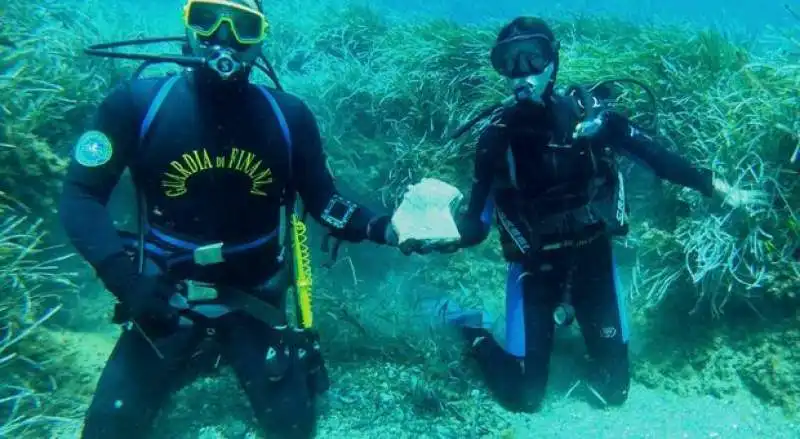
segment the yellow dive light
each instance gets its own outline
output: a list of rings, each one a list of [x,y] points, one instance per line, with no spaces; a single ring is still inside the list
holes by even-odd
[[[312,304],[312,284],[311,259],[306,226],[300,218],[294,213],[291,219],[292,246],[294,261],[294,266],[295,284],[297,301],[298,317],[301,327],[306,329],[311,328],[313,323]]]

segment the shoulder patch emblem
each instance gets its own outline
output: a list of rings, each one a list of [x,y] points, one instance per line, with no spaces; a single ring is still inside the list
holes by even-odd
[[[81,165],[87,167],[97,167],[105,164],[111,159],[113,152],[113,148],[111,142],[107,136],[101,132],[97,131],[87,131],[78,139],[74,153],[75,160]]]

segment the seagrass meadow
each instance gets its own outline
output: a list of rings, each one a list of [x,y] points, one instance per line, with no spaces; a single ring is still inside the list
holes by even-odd
[[[614,77],[631,77],[650,85],[658,99],[658,138],[694,162],[710,168],[738,187],[765,190],[773,202],[766,208],[734,210],[655,178],[624,161],[634,228],[616,245],[634,333],[632,367],[635,383],[628,406],[618,410],[588,410],[575,387],[583,347],[573,328],[560,334],[554,362],[559,364],[544,411],[533,415],[508,414],[493,402],[461,353],[455,336],[420,317],[419,303],[442,295],[502,317],[505,268],[494,232],[484,245],[456,254],[406,257],[390,249],[368,245],[346,247],[335,265],[323,269],[318,237],[313,235],[316,319],[334,384],[322,407],[319,437],[503,437],[800,437],[800,264],[791,255],[800,243],[800,178],[789,160],[800,139],[800,28],[775,30],[769,45],[741,44],[719,32],[673,25],[641,24],[590,16],[570,16],[551,21],[562,44],[560,84],[587,83]],[[0,438],[75,437],[102,367],[119,330],[109,323],[112,300],[63,240],[53,212],[70,150],[105,93],[134,72],[137,63],[89,58],[81,52],[86,45],[108,40],[181,34],[179,1],[161,5],[100,1],[7,0],[0,8]],[[504,83],[489,66],[488,52],[500,23],[466,25],[444,20],[404,18],[350,3],[308,5],[293,0],[270,6],[271,35],[264,49],[287,90],[303,98],[315,112],[336,179],[343,191],[377,208],[393,209],[407,184],[432,176],[452,183],[468,194],[478,127],[456,142],[448,136],[459,124],[506,95]],[[259,437],[235,380],[224,370],[180,390],[158,423],[159,437]],[[621,89],[631,117],[651,118],[636,89]],[[738,416],[738,428],[674,422],[693,417],[704,421]],[[123,223],[129,201],[122,193],[117,213]]]

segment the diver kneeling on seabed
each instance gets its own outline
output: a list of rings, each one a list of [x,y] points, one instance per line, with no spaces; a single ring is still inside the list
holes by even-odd
[[[258,2],[252,0],[188,0],[183,11],[187,38],[159,38],[94,45],[85,50],[89,55],[145,61],[133,79],[115,88],[99,107],[90,130],[78,139],[64,184],[59,213],[70,240],[118,301],[114,320],[125,328],[103,371],[84,423],[83,439],[148,438],[156,415],[170,394],[194,377],[191,366],[199,350],[226,361],[234,370],[262,429],[271,437],[298,439],[313,437],[316,418],[314,399],[330,385],[316,334],[311,328],[309,255],[304,243],[304,224],[298,211],[299,195],[304,209],[337,240],[389,244],[396,242],[388,215],[379,215],[339,194],[326,164],[317,123],[304,101],[283,91],[261,50],[269,26]],[[138,194],[138,233],[128,234],[117,231],[106,207],[110,194],[127,168]],[[153,55],[118,52],[118,48],[171,41],[184,43],[183,55]],[[178,74],[148,78],[137,78],[147,66],[167,62],[186,67]],[[287,295],[293,277],[300,325],[292,324],[286,315]],[[248,81],[253,68],[261,69],[276,83],[274,89]]]
[[[628,232],[628,207],[617,156],[624,155],[647,165],[658,177],[719,199],[735,207],[767,203],[764,192],[733,188],[708,169],[699,168],[660,144],[646,127],[637,125],[615,108],[614,83],[619,82],[644,86],[636,80],[611,80],[585,86],[574,85],[561,91],[554,87],[559,70],[559,43],[549,25],[534,17],[517,17],[500,30],[490,56],[492,67],[505,78],[514,95],[486,110],[455,133],[461,135],[482,118],[488,118],[477,144],[474,181],[466,212],[457,222],[459,241],[447,243],[421,241],[401,248],[418,253],[449,252],[477,245],[487,238],[492,223],[496,218],[504,257],[507,262],[505,344],[496,341],[487,322],[479,312],[464,310],[444,299],[434,311],[450,322],[461,327],[471,353],[481,369],[489,387],[504,405],[514,411],[534,411],[540,407],[545,394],[555,327],[578,321],[591,360],[586,378],[596,402],[604,406],[622,404],[627,400],[630,380],[628,350],[629,333],[624,298],[618,284],[612,239]],[[644,87],[654,106],[653,94]]]

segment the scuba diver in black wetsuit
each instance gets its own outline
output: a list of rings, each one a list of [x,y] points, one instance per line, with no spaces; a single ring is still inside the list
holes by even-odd
[[[559,66],[559,45],[550,27],[538,18],[518,17],[502,28],[490,56],[494,68],[508,79],[515,95],[481,114],[493,118],[482,133],[477,146],[474,183],[467,211],[458,223],[461,240],[456,244],[419,242],[405,245],[404,252],[450,252],[479,244],[487,237],[493,217],[497,219],[505,259],[509,262],[506,298],[506,339],[503,347],[490,335],[487,322],[464,324],[465,316],[478,314],[458,311],[458,306],[444,301],[439,315],[449,315],[462,327],[489,387],[509,410],[533,411],[540,407],[545,392],[555,324],[567,325],[575,318],[579,322],[592,362],[589,384],[604,405],[620,405],[626,400],[629,388],[628,329],[624,298],[619,289],[612,249],[612,237],[627,233],[627,210],[623,182],[616,166],[616,153],[624,153],[648,165],[660,177],[710,196],[719,194],[731,205],[762,202],[759,192],[734,190],[707,170],[695,168],[689,162],[663,148],[627,118],[607,107],[608,90],[601,87],[571,87],[566,94],[554,90]],[[464,133],[474,120],[455,134]]]
[[[105,367],[86,418],[82,438],[90,439],[147,438],[155,417],[169,395],[191,377],[189,363],[201,350],[230,363],[249,399],[260,425],[270,437],[305,438],[313,436],[315,421],[314,397],[329,387],[316,333],[288,325],[285,302],[292,262],[291,247],[286,240],[295,209],[295,193],[301,197],[304,209],[336,238],[345,241],[397,242],[388,215],[379,215],[339,195],[328,171],[315,118],[301,99],[280,91],[277,79],[260,52],[268,24],[255,1],[189,0],[183,11],[188,38],[183,56],[128,54],[107,49],[175,39],[155,39],[90,46],[88,54],[148,61],[145,66],[160,62],[178,63],[188,68],[173,76],[130,80],[116,88],[100,105],[91,128],[78,139],[64,185],[59,213],[70,240],[119,302],[114,319],[125,328]],[[118,233],[105,206],[124,169],[129,169],[140,199],[140,234]],[[252,68],[261,68],[276,82],[277,90],[249,83]]]

